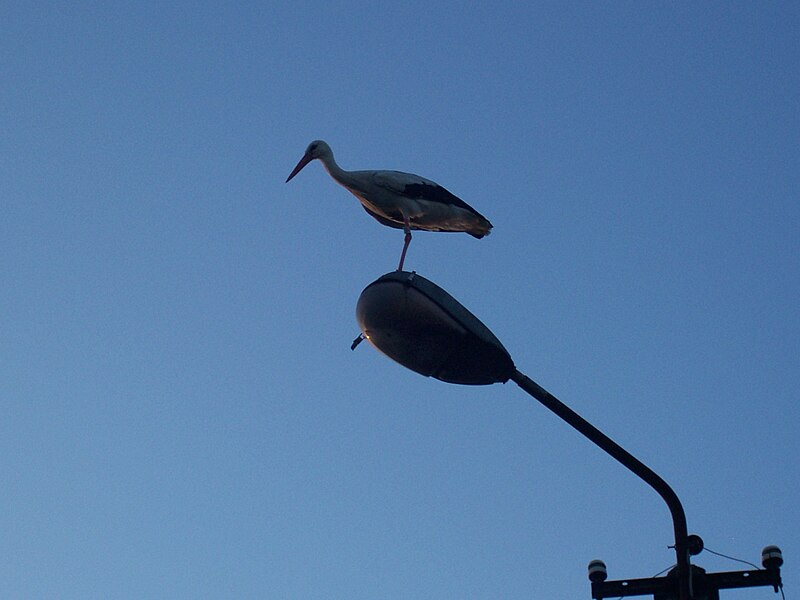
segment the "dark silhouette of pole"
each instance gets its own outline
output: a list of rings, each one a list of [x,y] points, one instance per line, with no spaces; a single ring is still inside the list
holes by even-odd
[[[690,585],[690,559],[686,516],[680,500],[670,486],[659,476],[644,464],[546,390],[515,368],[510,378],[525,391],[558,416],[621,463],[651,486],[665,501],[672,516],[675,539],[675,549],[677,562],[678,590],[678,600],[691,600]]]
[[[351,346],[365,339],[391,359],[419,374],[455,384],[482,385],[512,381],[652,487],[666,503],[672,516],[675,537],[676,567],[665,577],[608,581],[605,563],[594,559],[589,565],[589,578],[592,583],[592,597],[597,600],[652,594],[656,600],[693,600],[694,593],[710,600],[719,600],[719,589],[771,585],[776,592],[782,588],[780,569],[784,561],[778,546],[766,546],[762,552],[763,570],[710,574],[690,564],[690,557],[702,551],[704,543],[698,535],[688,535],[685,512],[675,492],[661,477],[579,415],[517,369],[510,355],[493,333],[476,317],[438,285],[413,272],[396,271],[386,274],[366,287],[359,298],[356,309],[356,317],[362,333]]]
[[[684,510],[677,496],[667,483],[649,468],[540,386],[516,369],[511,356],[496,337],[482,322],[439,286],[415,273],[397,271],[386,274],[365,288],[358,301],[356,315],[362,334],[373,345],[392,359],[414,371],[450,383],[482,385],[512,380],[541,403],[621,463],[655,489],[668,505],[673,520],[677,560],[676,573],[678,581],[677,600],[691,600],[690,565],[690,542]]]

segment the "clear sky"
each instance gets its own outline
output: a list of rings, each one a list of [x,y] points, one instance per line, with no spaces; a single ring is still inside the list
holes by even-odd
[[[784,549],[787,596],[798,590],[800,523],[797,512],[800,408],[800,7],[796,2],[426,3],[298,2],[285,3],[4,3],[0,19],[0,597],[21,599],[152,598],[590,598],[586,563],[602,557],[612,578],[649,577],[673,564],[671,521],[656,493],[511,384],[482,387],[454,387],[407,371],[364,344],[352,353],[355,302],[364,286],[397,266],[403,233],[379,225],[314,162],[288,185],[284,180],[312,139],[326,139],[344,169],[390,168],[418,173],[446,186],[494,222],[493,235],[479,241],[462,234],[416,233],[405,265],[446,288],[494,331],[521,369],[666,478],[684,502],[690,528],[714,550],[759,563],[761,547],[776,543]],[[713,572],[748,568],[703,552],[694,562]],[[771,588],[747,591],[747,598],[774,598]]]

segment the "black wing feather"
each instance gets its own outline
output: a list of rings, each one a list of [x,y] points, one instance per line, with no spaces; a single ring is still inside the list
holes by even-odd
[[[407,196],[413,198],[453,205],[466,210],[484,219],[484,217],[468,204],[445,188],[437,184],[414,183],[405,185],[403,193]]]

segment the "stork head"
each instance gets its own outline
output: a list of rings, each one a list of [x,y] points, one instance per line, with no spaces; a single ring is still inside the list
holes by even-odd
[[[310,162],[315,159],[322,159],[324,160],[333,156],[332,152],[329,146],[325,141],[319,140],[315,140],[309,144],[303,156],[290,174],[286,181],[287,182],[291,180],[298,173]]]

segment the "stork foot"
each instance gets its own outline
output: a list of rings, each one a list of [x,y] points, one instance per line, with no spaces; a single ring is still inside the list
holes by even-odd
[[[356,349],[356,348],[365,338],[364,334],[360,333],[353,341],[351,345],[351,351]]]

